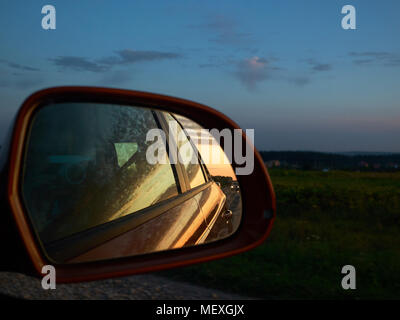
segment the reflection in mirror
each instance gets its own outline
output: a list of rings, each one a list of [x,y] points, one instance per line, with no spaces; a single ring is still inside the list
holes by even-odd
[[[49,258],[57,263],[70,263],[108,259],[142,254],[202,244],[226,238],[234,233],[240,224],[242,209],[239,185],[228,159],[217,141],[195,122],[180,116],[145,108],[94,103],[60,103],[41,107],[37,112],[31,124],[25,155],[21,191],[26,208],[40,243]]]
[[[228,158],[220,144],[210,132],[211,131],[205,129],[195,122],[185,117],[175,114],[175,118],[180,122],[185,129],[186,133],[190,137],[199,153],[202,162],[203,162],[208,173],[224,193],[226,197],[226,210],[232,212],[232,215],[225,218],[220,215],[205,242],[214,241],[228,237],[238,229],[241,220],[242,210],[242,204],[240,190],[236,176]]]

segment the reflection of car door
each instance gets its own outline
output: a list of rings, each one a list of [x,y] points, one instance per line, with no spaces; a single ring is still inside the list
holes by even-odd
[[[217,197],[209,197],[212,192],[214,183],[211,181],[200,186],[163,203],[154,206],[147,209],[149,215],[156,215],[156,217],[145,222],[113,239],[102,244],[70,260],[70,262],[77,262],[95,260],[99,257],[103,258],[105,257],[109,258],[134,255],[194,245],[205,242],[210,230],[207,225],[204,219],[203,210],[200,210],[198,203],[200,202],[204,204],[204,208],[214,207],[214,211],[209,211],[215,213],[219,206],[215,206]]]
[[[225,195],[215,182],[212,182],[207,188],[200,192],[196,199],[205,217],[206,223],[210,231],[213,228],[217,219],[220,215],[224,208],[226,197]]]
[[[164,113],[168,122],[177,122],[178,124],[176,135],[181,137],[175,137],[175,140],[179,140],[178,145],[178,152],[180,152],[179,146],[186,144],[192,148],[194,153],[197,157],[198,162],[185,164],[183,166],[189,182],[189,187],[193,188],[203,184],[209,181],[208,185],[195,196],[196,200],[203,214],[209,230],[212,229],[225,204],[226,197],[219,186],[211,180],[204,164],[201,160],[201,156],[197,151],[195,144],[191,140],[189,135],[186,131],[181,122],[170,114],[168,113]],[[185,118],[186,123],[190,123],[192,120]]]
[[[208,230],[198,206],[197,202],[190,193],[186,195],[181,195],[170,201],[170,208],[162,212],[154,218],[145,222],[113,239],[102,244],[70,260],[70,262],[78,262],[91,260],[126,256],[141,254],[193,245],[204,239],[208,233]],[[149,214],[153,214],[158,210],[160,206],[155,206],[149,210]]]

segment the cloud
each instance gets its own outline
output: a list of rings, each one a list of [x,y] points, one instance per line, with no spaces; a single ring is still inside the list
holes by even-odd
[[[290,75],[284,78],[288,81],[288,82],[300,87],[302,87],[311,83],[313,77],[315,77],[317,72],[325,72],[329,71],[333,69],[333,65],[330,63],[322,63],[313,58],[309,58],[307,59],[303,59],[298,61],[304,62],[309,66],[309,70],[305,71],[305,75]]]
[[[30,67],[28,66],[26,66],[14,63],[9,63],[8,66],[15,69],[27,71],[39,71],[39,69]]]
[[[11,68],[24,71],[39,71],[39,69],[24,65],[19,64],[2,59],[0,59],[0,63],[4,63],[2,64],[6,65]]]
[[[236,63],[236,70],[234,74],[247,89],[252,90],[256,89],[259,83],[269,80],[282,80],[300,87],[310,84],[318,72],[326,72],[332,70],[332,64],[328,63],[322,63],[313,59],[301,60],[306,62],[310,66],[310,70],[304,72],[304,74],[293,74],[290,69],[273,65],[280,60],[272,57],[266,58],[255,56],[254,57],[237,62]],[[199,67],[212,67],[216,65],[205,64]]]
[[[318,64],[314,66],[313,67],[312,69],[316,71],[328,71],[332,69],[332,66],[329,64]]]
[[[120,65],[137,63],[138,62],[153,61],[169,59],[177,59],[181,57],[181,54],[171,52],[149,51],[140,51],[136,50],[124,49],[125,50],[116,51],[117,56],[110,57],[99,60],[99,62],[108,65]]]
[[[236,72],[234,74],[241,82],[244,85],[250,90],[254,90],[260,82],[266,81],[269,77],[269,72],[271,69],[268,60],[264,58],[260,58],[256,56],[249,59],[245,59],[245,60],[238,63]]]
[[[321,72],[328,71],[332,69],[332,65],[327,63],[322,63],[315,61],[317,60],[311,59],[309,59],[305,61],[310,65],[312,70],[314,71]]]
[[[227,56],[217,56],[213,55],[208,57],[208,62],[197,64],[201,68],[229,68],[233,65],[235,65],[239,62],[231,55]]]
[[[82,57],[70,56],[58,56],[60,57],[48,59],[51,61],[57,66],[67,69],[71,69],[77,71],[103,72],[108,70],[110,68],[109,67],[90,61],[86,58]]]
[[[374,64],[378,64],[389,67],[396,67],[400,66],[400,55],[396,53],[392,53],[384,51],[367,51],[363,52],[349,52],[349,56],[353,58],[353,63],[360,66],[366,66]]]
[[[255,56],[254,57],[242,60],[243,61],[236,62],[236,70],[234,71],[234,75],[248,90],[252,91],[256,90],[259,84],[266,81],[276,80],[288,82],[300,87],[307,85],[311,82],[310,76],[306,75],[291,76],[286,68],[279,67],[272,64],[278,60],[278,58],[267,58]],[[324,71],[330,69],[330,65],[326,66],[325,64],[315,63],[315,67]]]
[[[167,59],[176,59],[181,57],[181,55],[177,53],[154,51],[140,51],[125,49],[124,50],[116,51],[116,55],[95,60],[91,60],[85,57],[69,56],[61,56],[49,59],[51,61],[57,66],[67,69],[78,71],[87,71],[96,73],[109,71],[112,67],[120,65],[125,65],[142,62],[151,61],[155,61]]]

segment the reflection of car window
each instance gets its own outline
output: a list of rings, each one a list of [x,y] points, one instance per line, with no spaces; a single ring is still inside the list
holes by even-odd
[[[174,116],[182,125],[199,152],[207,170],[212,176],[227,176],[232,177],[233,181],[237,179],[228,156],[225,152],[221,145],[221,139],[217,139],[212,135],[210,131],[205,129],[192,120],[178,114],[174,114]],[[228,144],[227,151],[231,150]],[[231,153],[229,157],[233,157]],[[219,131],[221,134],[223,131]]]
[[[118,162],[119,167],[121,167],[137,152],[138,148],[138,144],[135,142],[131,142],[125,143],[127,142],[123,143],[114,143],[114,146],[116,151]]]
[[[169,131],[173,132],[175,141],[177,141],[178,153],[180,159],[184,165],[186,171],[188,176],[191,188],[193,188],[203,184],[206,182],[201,166],[199,163],[197,154],[188,138],[186,134],[178,122],[168,113],[164,113],[166,117],[167,121],[172,128],[177,128],[175,133],[173,129]]]
[[[63,103],[43,108],[38,112],[32,125],[31,134],[27,149],[27,155],[25,163],[23,193],[26,204],[36,228],[44,242],[55,240],[122,217],[177,195],[178,191],[173,170],[171,164],[149,164],[146,159],[146,149],[151,142],[146,142],[147,130],[159,128],[151,110],[144,109],[100,104],[71,104]]]

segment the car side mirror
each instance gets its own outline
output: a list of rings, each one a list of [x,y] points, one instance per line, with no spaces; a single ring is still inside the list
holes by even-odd
[[[275,216],[275,196],[269,176],[262,160],[251,141],[234,122],[214,109],[191,101],[156,94],[116,89],[85,87],[57,87],[43,90],[31,95],[23,104],[18,113],[2,168],[0,196],[3,215],[1,238],[3,244],[7,243],[7,252],[2,269],[40,276],[43,265],[53,265],[57,271],[57,282],[77,282],[159,270],[222,258],[248,250],[260,244],[267,238]]]

